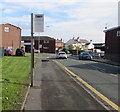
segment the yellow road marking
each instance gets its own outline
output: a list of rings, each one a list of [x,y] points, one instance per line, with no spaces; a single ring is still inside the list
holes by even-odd
[[[71,71],[69,69],[59,62],[55,60],[53,61],[55,62],[69,73],[74,76],[82,83],[88,88],[96,94],[103,100],[113,107],[115,110],[119,110],[119,112],[120,112],[120,107],[114,103],[102,94],[99,92],[94,88],[82,79],[74,73]]]

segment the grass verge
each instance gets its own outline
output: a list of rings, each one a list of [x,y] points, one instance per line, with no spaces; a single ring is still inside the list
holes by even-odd
[[[20,110],[22,104],[30,82],[29,76],[30,78],[30,57],[18,57],[12,56],[10,57],[3,57],[2,60],[2,81],[0,83],[2,83],[2,110]]]

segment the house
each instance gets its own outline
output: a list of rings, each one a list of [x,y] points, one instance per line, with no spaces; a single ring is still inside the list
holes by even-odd
[[[7,23],[5,24],[0,24],[1,31],[0,32],[1,38],[0,47],[4,49],[11,49],[12,50],[12,54],[15,55],[15,52],[18,47],[19,49],[21,42],[20,44],[21,34],[21,28],[17,26]]]
[[[93,52],[96,53],[100,53],[98,54],[104,55],[105,49],[105,43],[93,43],[94,47],[94,48]]]
[[[104,31],[105,33],[105,58],[110,60],[120,62],[120,26],[116,27],[113,28],[109,29],[108,29]]]
[[[34,36],[34,49],[39,50],[40,50],[41,53],[55,53],[56,52],[55,47],[55,39],[47,36]],[[26,52],[31,52],[31,36],[22,36],[21,39],[21,41],[24,41],[25,51]]]
[[[60,39],[56,39],[56,51],[60,51],[63,50],[64,44],[62,41],[62,39],[58,40]]]
[[[86,50],[85,51],[89,49],[92,49],[91,46],[93,47],[93,46],[89,44],[92,42],[90,42],[85,39],[81,39],[78,37],[76,38],[74,37],[67,42],[66,43],[65,48],[68,49],[78,50],[78,49],[82,50]],[[89,45],[90,45],[90,46],[89,47]]]

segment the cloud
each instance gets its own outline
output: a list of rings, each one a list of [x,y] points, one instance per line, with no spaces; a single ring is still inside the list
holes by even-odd
[[[46,3],[50,2],[48,3],[52,2],[51,3],[57,2],[61,3],[62,2],[66,2],[71,3],[79,1],[80,0],[59,0],[61,1],[53,0],[48,1],[50,0],[40,0],[42,1],[38,0],[34,0],[34,2],[48,2]],[[16,0],[18,1],[14,0],[4,0],[4,2],[33,2],[33,0]]]
[[[12,13],[15,11],[11,9],[6,9],[2,12],[5,13],[9,13],[7,14]]]
[[[27,0],[4,0],[3,9],[3,17],[4,22],[9,22],[18,26],[22,27],[22,35],[30,35],[30,19],[31,21],[30,14],[31,12],[36,13],[43,13],[45,16],[45,26],[51,26],[48,28],[45,27],[45,32],[40,34],[45,35],[49,35],[56,38],[64,38],[62,39],[66,41],[68,40],[74,36],[78,36],[89,40],[93,40],[93,42],[104,42],[104,35],[103,31],[106,24],[109,26],[107,27],[112,27],[117,25],[117,0],[107,0],[96,1],[94,0],[87,0],[83,2],[83,0],[62,0],[60,1],[52,0],[48,2],[48,0],[41,1],[37,0]],[[13,16],[12,11],[13,11],[17,12]]]

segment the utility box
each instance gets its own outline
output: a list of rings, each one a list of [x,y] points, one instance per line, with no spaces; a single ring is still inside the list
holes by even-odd
[[[0,47],[0,57],[3,57],[4,55],[4,48],[2,47]]]

